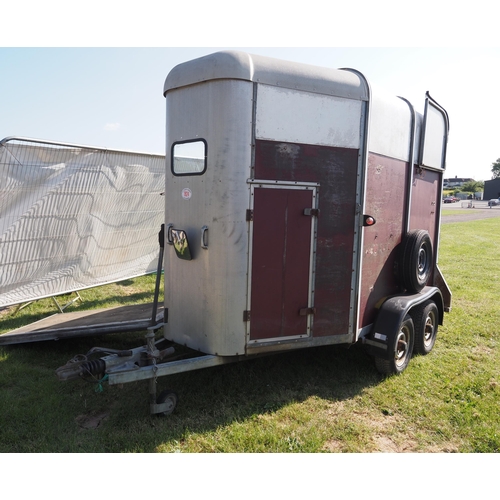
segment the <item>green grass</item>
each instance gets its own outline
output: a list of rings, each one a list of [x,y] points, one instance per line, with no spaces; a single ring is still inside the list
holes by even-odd
[[[459,215],[463,214],[467,214],[471,213],[471,210],[469,209],[443,209],[441,213],[442,216]]]
[[[0,452],[273,452],[290,453],[403,451],[416,452],[500,452],[500,358],[499,351],[500,309],[497,304],[500,293],[500,217],[480,221],[447,224],[442,227],[440,257],[440,266],[453,293],[453,309],[440,329],[434,350],[429,355],[414,357],[403,375],[385,378],[376,372],[371,359],[360,349],[334,346],[284,353],[249,361],[166,377],[158,379],[159,391],[169,386],[179,394],[179,405],[170,417],[156,417],[149,414],[147,383],[140,382],[116,386],[100,385],[80,380],[62,383],[55,377],[55,369],[79,353],[86,353],[92,346],[134,347],[143,343],[142,333],[116,334],[99,337],[0,347]],[[84,301],[71,309],[151,301],[155,276],[149,276],[81,293]],[[3,316],[0,326],[3,332],[55,310],[51,300],[31,304],[14,318]]]

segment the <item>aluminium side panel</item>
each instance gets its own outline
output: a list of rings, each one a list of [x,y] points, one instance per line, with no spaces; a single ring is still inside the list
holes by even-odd
[[[168,311],[168,322],[164,329],[165,338],[209,354],[228,355],[244,354],[245,350],[246,325],[242,318],[246,308],[248,245],[248,223],[245,216],[249,201],[249,187],[246,180],[250,177],[251,156],[253,93],[253,83],[241,80],[219,79],[170,90],[166,93],[167,115],[166,145],[167,149],[165,200],[166,225],[186,231],[193,260],[182,260],[177,257],[172,245],[165,244],[165,307]],[[174,145],[186,141],[203,141],[206,146],[206,170],[195,175],[173,174],[171,153]]]

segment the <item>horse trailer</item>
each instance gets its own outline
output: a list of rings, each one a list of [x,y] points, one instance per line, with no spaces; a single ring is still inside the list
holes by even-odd
[[[124,352],[95,349],[103,357],[91,360],[89,356],[58,369],[59,379],[65,380],[90,373],[106,374],[110,385],[149,379],[151,413],[168,414],[178,401],[172,391],[156,396],[156,377],[293,349],[340,344],[362,344],[375,361],[376,368],[385,375],[403,372],[413,354],[427,354],[433,347],[439,325],[451,307],[451,293],[437,265],[442,189],[449,126],[447,113],[427,92],[422,114],[407,99],[376,92],[361,73],[352,69],[331,69],[273,59],[235,51],[223,51],[183,63],[172,69],[165,80],[166,116],[165,222],[159,235],[165,282],[163,321],[150,327],[146,346]],[[176,346],[185,346],[197,354],[186,359],[168,360]],[[154,334],[163,331],[159,341]]]

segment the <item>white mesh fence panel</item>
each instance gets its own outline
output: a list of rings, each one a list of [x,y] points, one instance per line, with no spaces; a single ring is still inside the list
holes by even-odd
[[[21,139],[10,138],[0,142],[0,307],[67,293],[107,283],[115,282],[156,271],[158,254],[158,233],[164,218],[164,183],[165,156],[106,150]]]

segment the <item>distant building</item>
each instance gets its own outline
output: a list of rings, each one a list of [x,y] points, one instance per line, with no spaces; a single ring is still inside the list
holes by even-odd
[[[461,188],[465,183],[470,182],[475,182],[475,180],[471,178],[460,178],[457,177],[453,178],[443,179],[443,187],[444,189],[448,189]]]
[[[500,178],[496,178],[496,179],[489,180],[484,182],[484,195],[483,199],[488,200],[498,198],[500,198]]]

